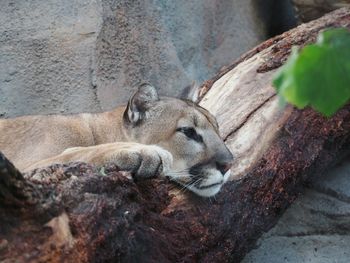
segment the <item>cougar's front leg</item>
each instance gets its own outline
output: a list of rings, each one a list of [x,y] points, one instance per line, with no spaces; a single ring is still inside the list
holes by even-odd
[[[65,163],[77,161],[89,163],[97,165],[104,165],[110,163],[115,163],[122,171],[130,171],[137,177],[151,177],[160,174],[166,173],[172,165],[172,156],[170,152],[156,145],[147,145],[136,143],[117,142],[115,143],[103,144],[94,146],[70,148],[58,155],[38,162],[26,168],[25,171],[28,171],[37,168],[46,166],[57,163]]]

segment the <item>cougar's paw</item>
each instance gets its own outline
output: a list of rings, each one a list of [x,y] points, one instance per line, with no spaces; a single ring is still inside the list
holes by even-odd
[[[120,160],[120,168],[123,170],[127,170],[132,172],[135,179],[150,178],[159,175],[164,175],[169,170],[172,165],[173,159],[171,153],[164,149],[158,146],[154,145],[137,145],[121,151],[119,156]]]

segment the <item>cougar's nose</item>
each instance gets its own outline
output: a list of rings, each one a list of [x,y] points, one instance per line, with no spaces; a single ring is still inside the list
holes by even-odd
[[[232,162],[216,162],[216,167],[223,175],[231,168],[232,164]]]
[[[215,159],[216,169],[218,169],[222,174],[223,175],[229,170],[233,164],[233,155],[227,147],[223,147],[217,154],[216,152]]]
[[[230,153],[223,157],[225,158],[219,158],[216,162],[216,167],[223,175],[232,167],[233,163],[233,155],[229,152]]]

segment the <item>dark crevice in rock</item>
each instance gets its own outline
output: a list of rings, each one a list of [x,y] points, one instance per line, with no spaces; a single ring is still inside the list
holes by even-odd
[[[347,195],[343,194],[338,191],[315,184],[315,185],[312,186],[314,190],[318,191],[319,192],[330,196],[343,202],[350,203],[350,197]],[[327,179],[322,179],[325,180]]]
[[[289,234],[279,235],[274,235],[271,237],[286,237],[290,238],[295,237],[299,237],[316,236],[349,236],[350,234],[350,232],[345,232],[341,231],[337,232],[336,231],[332,232],[328,231],[316,231],[312,232],[305,232]]]

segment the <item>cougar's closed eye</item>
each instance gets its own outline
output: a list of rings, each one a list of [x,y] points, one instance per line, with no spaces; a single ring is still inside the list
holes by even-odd
[[[204,142],[203,141],[203,139],[201,135],[199,135],[193,127],[181,127],[176,129],[177,132],[180,132],[184,134],[190,139],[194,140],[200,143]]]

